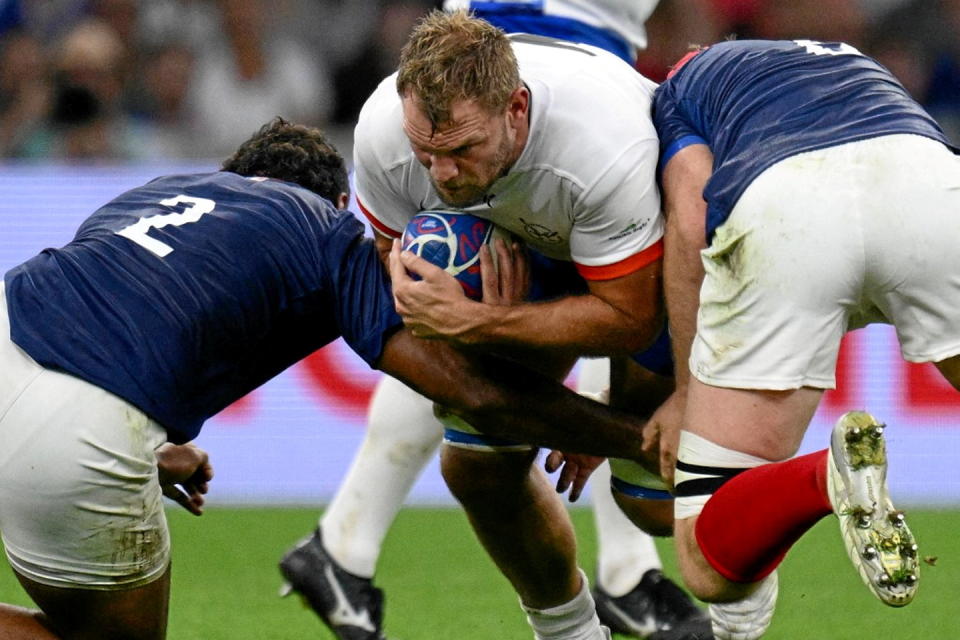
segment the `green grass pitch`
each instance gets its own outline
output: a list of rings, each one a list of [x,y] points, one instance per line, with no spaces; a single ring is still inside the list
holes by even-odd
[[[278,599],[280,577],[275,565],[283,550],[314,526],[318,510],[286,508],[230,508],[213,506],[199,519],[178,511],[169,511],[174,546],[173,590],[168,638],[175,640],[276,640],[333,637],[296,598]],[[960,598],[960,511],[913,510],[906,513],[925,557],[936,556],[936,566],[924,565],[917,599],[905,609],[886,608],[867,593],[844,555],[835,518],[824,519],[795,546],[782,567],[779,606],[767,638],[771,640],[888,638],[899,640],[937,640],[960,637],[960,619],[957,603]],[[513,592],[479,547],[460,509],[405,508],[388,536],[377,580],[387,593],[386,631],[391,640],[528,640],[531,636]],[[572,510],[579,537],[581,564],[592,576],[595,544],[591,512],[581,508]],[[0,600],[27,606],[31,604],[7,567],[0,569]],[[660,550],[669,573],[675,567],[671,542],[661,540]]]

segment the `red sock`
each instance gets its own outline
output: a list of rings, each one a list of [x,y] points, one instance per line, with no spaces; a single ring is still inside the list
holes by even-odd
[[[718,489],[704,506],[695,527],[696,537],[703,555],[715,570],[730,581],[746,583],[759,581],[773,571],[796,540],[819,520],[832,511],[826,488],[826,459],[827,449],[782,462],[763,465],[740,473]]]

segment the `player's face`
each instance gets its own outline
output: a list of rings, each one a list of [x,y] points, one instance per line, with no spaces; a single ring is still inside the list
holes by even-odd
[[[505,112],[492,113],[471,101],[457,101],[451,107],[451,121],[434,130],[429,119],[419,107],[416,99],[409,96],[403,98],[404,129],[416,158],[429,172],[431,181],[442,201],[452,207],[467,207],[481,202],[491,185],[507,172],[521,153],[526,140],[526,116],[527,95],[525,88],[516,90],[523,93],[519,100],[513,99]]]

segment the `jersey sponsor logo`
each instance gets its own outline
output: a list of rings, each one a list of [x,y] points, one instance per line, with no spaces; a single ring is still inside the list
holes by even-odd
[[[529,236],[547,244],[559,244],[563,241],[558,232],[552,230],[542,225],[526,221],[522,217],[517,220],[523,225],[525,233]]]
[[[649,225],[649,220],[644,220],[640,221],[632,221],[621,231],[607,238],[607,240],[615,240],[623,238],[645,229]]]

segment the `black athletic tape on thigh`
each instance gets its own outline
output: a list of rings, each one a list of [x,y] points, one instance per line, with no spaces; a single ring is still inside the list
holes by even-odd
[[[711,477],[696,478],[680,482],[674,488],[674,497],[687,497],[701,495],[711,495],[729,480],[748,469],[749,468],[730,468],[706,466],[687,463],[677,460],[676,470],[701,475],[706,475]]]
[[[688,463],[682,460],[678,460],[676,464],[676,470],[695,474],[719,476],[729,479],[748,469],[749,468],[730,468],[700,465]]]

